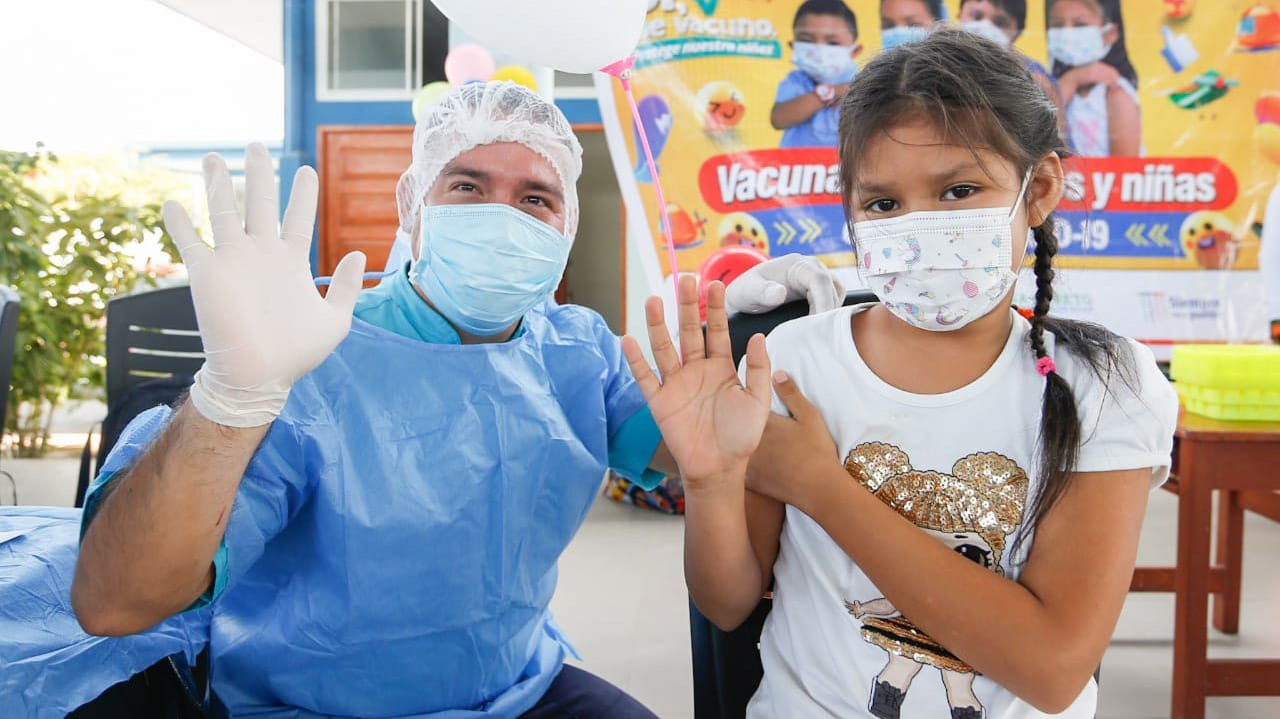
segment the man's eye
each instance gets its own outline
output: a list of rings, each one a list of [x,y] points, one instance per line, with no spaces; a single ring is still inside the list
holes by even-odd
[[[545,207],[549,207],[549,202],[544,198],[537,196],[530,196],[526,198],[526,201],[531,203],[537,205]]]
[[[465,192],[471,192],[476,190],[475,184],[467,183],[456,183],[452,189]]]

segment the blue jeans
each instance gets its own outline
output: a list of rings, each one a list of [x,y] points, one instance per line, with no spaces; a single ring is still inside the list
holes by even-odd
[[[656,715],[625,692],[603,679],[571,665],[565,665],[542,698],[532,709],[522,715],[520,719],[657,719]]]
[[[68,719],[117,719],[124,716],[133,719],[197,719],[208,716],[195,705],[177,677],[181,674],[168,665],[167,660],[113,687],[96,700],[73,712]],[[539,702],[519,719],[657,719],[656,715],[623,691],[603,679],[576,667],[565,665]]]

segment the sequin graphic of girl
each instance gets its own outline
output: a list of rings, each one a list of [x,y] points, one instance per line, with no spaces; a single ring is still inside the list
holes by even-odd
[[[1000,562],[1007,539],[1019,526],[1028,490],[1027,474],[1012,460],[994,452],[971,454],[954,463],[951,474],[913,469],[905,452],[894,446],[878,442],[859,445],[850,452],[844,465],[852,476],[887,505],[944,544],[983,567],[1004,574]],[[916,675],[927,665],[939,670],[949,706],[951,719],[985,719],[985,707],[973,691],[974,670],[902,616],[887,598],[843,601],[848,613],[861,621],[860,636],[888,653],[888,663],[872,681],[868,710],[879,719],[900,719],[902,703]]]

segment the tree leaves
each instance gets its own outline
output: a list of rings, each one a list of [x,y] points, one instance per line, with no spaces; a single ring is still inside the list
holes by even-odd
[[[170,239],[163,233],[160,210],[163,194],[152,189],[150,197],[138,197],[141,184],[122,174],[107,178],[95,167],[89,180],[76,177],[79,166],[59,165],[58,159],[42,151],[32,154],[0,151],[0,283],[12,286],[20,295],[17,348],[4,429],[16,433],[19,456],[38,456],[47,449],[51,413],[70,396],[100,396],[104,382],[105,305],[111,297],[155,284],[156,274],[152,267],[137,268],[127,250],[158,237],[173,259],[178,257]]]

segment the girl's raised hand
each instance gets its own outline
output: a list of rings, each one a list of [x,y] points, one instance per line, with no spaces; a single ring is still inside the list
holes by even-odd
[[[713,281],[707,290],[707,325],[705,343],[700,322],[695,278],[684,276],[679,283],[679,328],[683,365],[665,325],[662,301],[652,296],[645,305],[650,345],[661,379],[649,367],[636,340],[629,336],[623,339],[624,353],[640,388],[663,435],[665,444],[680,468],[689,491],[723,481],[743,481],[747,462],[759,443],[771,407],[770,366],[763,335],[752,336],[747,349],[746,387],[741,383],[732,359],[722,283]]]

